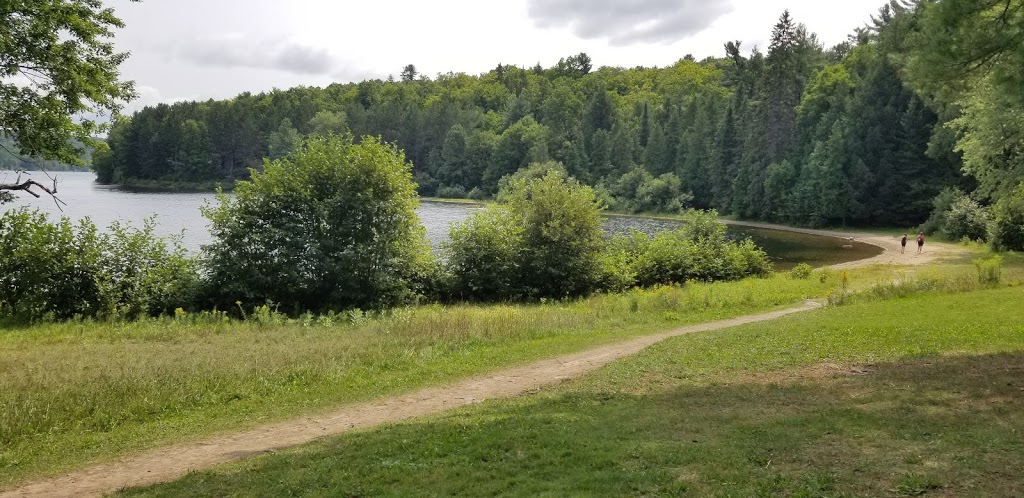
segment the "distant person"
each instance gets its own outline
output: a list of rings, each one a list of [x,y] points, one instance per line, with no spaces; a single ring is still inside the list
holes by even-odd
[[[917,243],[918,249],[917,253],[921,255],[923,248],[925,241],[925,236],[923,232],[920,232],[917,237]]]
[[[901,242],[901,254],[905,254],[905,248],[907,244],[908,239],[908,235],[904,234],[902,237]]]

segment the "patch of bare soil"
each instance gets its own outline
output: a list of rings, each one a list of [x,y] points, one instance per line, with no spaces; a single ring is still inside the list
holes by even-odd
[[[771,320],[784,316],[817,308],[819,304],[808,300],[804,305],[778,311],[680,328],[666,333],[638,338],[624,342],[504,370],[445,386],[425,389],[409,394],[343,408],[332,413],[277,423],[241,432],[153,450],[26,485],[0,493],[0,497],[72,497],[97,496],[124,488],[159,483],[182,477],[191,470],[201,470],[220,464],[310,442],[324,437],[436,413],[455,407],[477,403],[489,399],[516,396],[596,370],[612,361],[638,352],[651,345],[671,337]]]
[[[794,368],[771,372],[759,372],[755,374],[747,373],[724,377],[727,383],[734,384],[783,385],[804,382],[814,382],[870,375],[876,371],[876,365],[860,364],[847,364],[821,363],[804,367]]]

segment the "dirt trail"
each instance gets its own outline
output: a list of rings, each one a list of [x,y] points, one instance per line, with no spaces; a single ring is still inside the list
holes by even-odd
[[[685,327],[670,332],[633,339],[629,341],[505,370],[444,386],[420,390],[409,394],[346,407],[324,415],[285,421],[233,434],[153,450],[1,492],[0,498],[19,497],[66,497],[97,496],[124,488],[168,481],[181,477],[191,470],[205,469],[220,464],[298,445],[352,430],[401,421],[495,398],[515,396],[596,370],[614,360],[636,353],[651,345],[671,337],[775,319],[787,315],[817,308],[819,304],[809,301],[805,305],[774,312]],[[924,254],[918,256],[912,239],[905,255],[900,253],[900,240],[896,237],[794,228],[769,224],[741,222],[744,225],[848,239],[875,245],[885,250],[874,258],[833,266],[840,269],[880,264],[919,265],[964,252],[954,245],[927,243]]]
[[[434,413],[495,398],[515,396],[593,371],[615,360],[638,352],[649,346],[671,337],[776,319],[780,317],[817,308],[819,304],[808,300],[804,305],[779,311],[684,327],[665,333],[643,337],[578,353],[541,361],[465,380],[446,386],[425,389],[404,395],[346,407],[329,414],[286,421],[224,436],[157,449],[77,471],[0,493],[0,497],[70,497],[97,496],[124,488],[168,481],[184,476],[188,472],[313,441],[323,437]]]

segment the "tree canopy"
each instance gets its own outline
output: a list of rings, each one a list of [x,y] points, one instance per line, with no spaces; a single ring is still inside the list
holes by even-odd
[[[115,52],[112,42],[112,29],[124,26],[113,11],[98,0],[55,0],[44,2],[29,0],[6,0],[0,7],[0,133],[13,138],[21,152],[30,156],[59,160],[66,163],[80,164],[84,145],[96,146],[95,136],[103,129],[100,120],[117,114],[124,102],[134,97],[133,83],[121,80],[118,67],[129,54]]]

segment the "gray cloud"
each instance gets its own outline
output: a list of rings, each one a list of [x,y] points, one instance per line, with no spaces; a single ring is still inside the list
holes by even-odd
[[[528,0],[528,13],[538,27],[545,28],[569,26],[577,36],[586,39],[607,38],[612,45],[623,46],[639,43],[673,43],[708,28],[716,19],[732,10],[731,2],[723,0]]]
[[[291,41],[277,39],[265,40],[258,40],[236,35],[228,35],[191,40],[178,46],[174,55],[180,59],[204,66],[223,68],[235,68],[239,67],[276,70],[303,75],[330,75],[339,69],[341,62],[326,49],[302,45]]]

